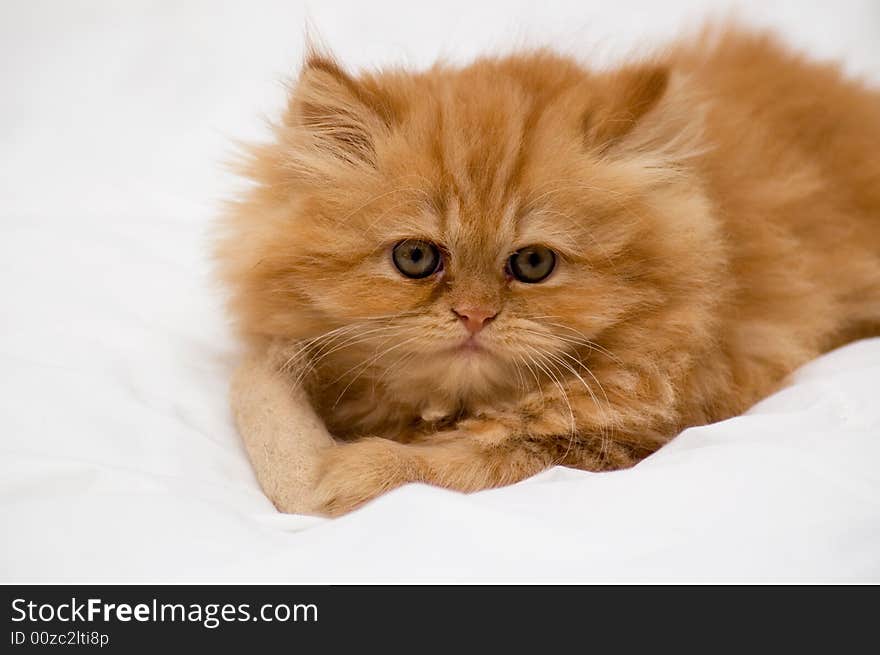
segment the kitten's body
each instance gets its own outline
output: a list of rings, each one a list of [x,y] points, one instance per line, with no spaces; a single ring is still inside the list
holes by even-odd
[[[307,64],[275,143],[257,150],[249,173],[260,185],[235,209],[221,253],[237,319],[254,347],[269,349],[307,390],[332,433],[351,441],[327,452],[319,484],[325,512],[341,512],[406,481],[422,481],[467,491],[513,482],[556,463],[596,470],[632,465],[687,427],[734,416],[775,389],[794,368],[853,337],[880,333],[880,96],[843,78],[835,67],[813,65],[780,49],[768,38],[731,32],[673,48],[647,64],[596,75],[549,53],[480,61],[464,69],[437,68],[419,75],[395,72],[353,79],[321,56]],[[407,237],[439,243],[445,253],[444,270],[423,280],[404,279],[392,267],[387,249]],[[506,256],[536,242],[559,253],[558,269],[541,284],[523,284],[503,274]],[[461,307],[485,309],[495,317],[470,343],[456,313]]]

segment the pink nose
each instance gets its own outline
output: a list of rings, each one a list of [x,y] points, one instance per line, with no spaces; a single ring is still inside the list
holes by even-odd
[[[467,329],[472,335],[476,334],[497,315],[496,311],[483,308],[454,308],[452,311],[459,317]]]

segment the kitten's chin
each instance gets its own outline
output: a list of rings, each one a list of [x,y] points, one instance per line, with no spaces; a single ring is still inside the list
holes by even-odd
[[[507,363],[507,358],[493,346],[477,339],[468,339],[446,350],[443,357],[438,359],[440,375],[448,381],[449,391],[457,391],[459,395],[465,397],[474,392],[484,393],[489,390],[505,387],[510,380],[511,371]]]
[[[418,366],[394,367],[390,372],[383,372],[379,376],[397,400],[420,407],[429,405],[438,398],[442,398],[459,407],[483,401],[498,394],[508,397],[522,386],[516,366],[516,357],[495,340],[479,334],[473,337],[466,337],[437,343],[432,351],[424,352],[418,357]]]
[[[409,406],[415,414],[425,421],[434,422],[486,405],[497,406],[501,401],[508,402],[522,389],[521,377],[517,375],[515,366],[505,354],[490,345],[477,342],[463,342],[454,345],[446,344],[430,355],[425,354],[417,366],[396,368],[380,375],[383,383],[392,398],[401,406]]]

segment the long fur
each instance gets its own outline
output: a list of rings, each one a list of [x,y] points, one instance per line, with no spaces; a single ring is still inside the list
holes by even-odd
[[[557,463],[594,470],[631,466],[685,428],[737,415],[778,387],[795,367],[850,339],[880,332],[880,94],[843,76],[835,65],[815,64],[784,49],[770,36],[731,29],[690,39],[612,72],[594,72],[548,51],[482,59],[460,69],[441,65],[417,74],[396,69],[352,76],[329,56],[311,51],[271,143],[253,148],[246,172],[257,185],[226,216],[217,255],[240,332],[252,348],[283,350],[282,372],[304,388],[326,426],[342,442],[321,460],[317,491],[322,512],[340,514],[397,485],[416,480],[467,491],[511,483]],[[420,280],[403,278],[390,262],[392,245],[405,238],[429,239],[444,249],[443,272]],[[533,243],[550,247],[560,256],[556,271],[542,284],[523,284],[503,275],[509,254]],[[481,353],[456,349],[466,334],[452,307],[488,307],[498,315],[480,334]]]

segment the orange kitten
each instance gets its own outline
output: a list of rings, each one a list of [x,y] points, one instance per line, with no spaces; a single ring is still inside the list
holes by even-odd
[[[391,488],[415,480],[468,492],[518,481],[557,463],[595,471],[631,466],[686,428],[736,415],[774,390],[793,369],[837,345],[880,329],[880,94],[843,78],[838,69],[788,53],[767,36],[730,31],[678,44],[651,59],[608,72],[591,72],[574,61],[546,52],[482,59],[463,69],[440,65],[420,74],[395,69],[353,77],[328,56],[310,54],[271,145],[255,148],[248,172],[257,185],[230,213],[219,252],[223,277],[232,290],[231,309],[251,347],[281,349],[290,378],[302,383],[329,430],[346,443],[326,451],[318,486],[323,512],[342,513]]]

